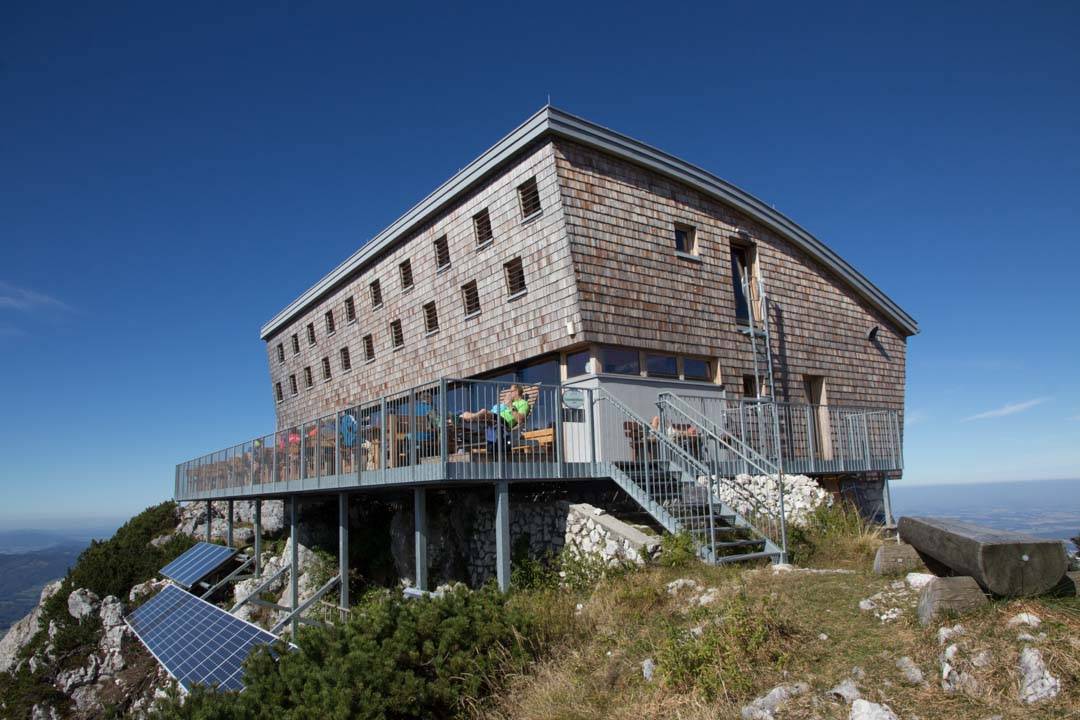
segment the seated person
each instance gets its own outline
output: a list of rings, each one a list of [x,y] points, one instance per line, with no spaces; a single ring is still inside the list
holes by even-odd
[[[464,421],[472,421],[490,423],[495,423],[499,418],[503,421],[508,429],[513,429],[524,423],[530,410],[530,404],[525,400],[521,386],[513,383],[508,390],[505,402],[501,401],[493,405],[491,409],[484,409],[474,412],[462,412],[460,418]]]

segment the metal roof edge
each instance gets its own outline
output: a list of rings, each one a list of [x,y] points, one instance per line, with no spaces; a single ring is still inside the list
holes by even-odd
[[[830,248],[791,219],[752,195],[698,167],[632,138],[555,108],[550,108],[549,123],[552,133],[622,158],[669,176],[705,193],[714,196],[775,230],[832,270],[909,335],[918,334],[918,323],[905,311],[867,278]]]
[[[830,248],[792,220],[752,195],[700,168],[644,143],[551,106],[545,106],[410,209],[277,314],[261,328],[260,337],[265,340],[283,325],[367,261],[438,212],[530,143],[547,134],[572,140],[662,173],[721,200],[775,230],[829,268],[908,335],[918,334],[918,322],[869,280]]]

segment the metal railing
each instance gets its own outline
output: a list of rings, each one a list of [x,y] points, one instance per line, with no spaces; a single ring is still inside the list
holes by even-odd
[[[722,398],[679,395],[685,407],[708,421],[713,429],[729,434],[742,443],[739,454],[731,453],[723,472],[755,474],[755,470],[746,460],[746,448],[777,465],[781,460],[784,471],[789,474],[806,474],[864,472],[892,472],[903,470],[902,433],[902,418],[899,410],[842,406],[776,403],[766,400],[733,401]]]
[[[592,390],[536,384],[473,380],[443,379],[339,410],[177,465],[175,476],[175,497],[181,501],[257,493],[261,486],[286,484],[289,491],[315,490],[350,485],[372,485],[446,479],[574,478],[592,476],[596,455],[592,423]],[[516,384],[522,391],[520,399],[511,388]]]
[[[699,436],[686,435],[660,418],[648,422],[601,388],[597,392],[596,423],[600,445],[608,457],[616,455],[611,449],[629,447],[629,457],[608,463],[634,485],[625,489],[671,532],[686,531],[693,537],[707,559],[715,563],[760,554],[781,555],[783,542],[783,516],[769,508],[751,492],[732,478],[719,475],[708,467]],[[744,510],[738,512],[721,499],[724,495],[738,499]],[[748,550],[757,544],[758,551]]]

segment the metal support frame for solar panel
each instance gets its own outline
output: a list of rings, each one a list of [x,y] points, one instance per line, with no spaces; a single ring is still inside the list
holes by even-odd
[[[186,589],[193,588],[202,580],[214,572],[236,555],[238,551],[234,548],[205,542],[199,542],[160,570],[160,574]]]
[[[273,644],[279,638],[249,622],[242,620],[173,584],[169,584],[160,592],[125,617],[125,622],[164,669],[187,691],[195,684],[213,685],[222,690],[242,690],[243,663],[256,646]]]
[[[230,582],[237,580],[253,577],[253,575],[242,575],[243,571],[253,565],[254,561],[254,557],[246,557],[243,563],[230,573],[213,585],[208,587],[201,595],[202,598],[208,598],[216,591]],[[200,583],[202,585],[206,587],[207,583]]]

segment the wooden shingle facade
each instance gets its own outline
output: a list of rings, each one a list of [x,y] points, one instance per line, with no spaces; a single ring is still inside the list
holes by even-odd
[[[914,321],[856,271],[789,220],[705,172],[617,134],[551,108],[544,108],[280,313],[263,329],[279,428],[441,377],[478,377],[542,357],[558,359],[563,380],[570,374],[566,354],[586,350],[594,359],[588,370],[606,372],[598,357],[602,345],[709,361],[711,382],[740,398],[753,365],[748,336],[739,331],[730,253],[733,244],[753,252],[755,273],[768,287],[776,393],[779,399],[804,403],[808,379],[825,379],[830,403],[903,409],[906,338],[918,331]],[[374,304],[372,285],[377,282],[381,302]],[[678,251],[678,243],[693,242],[690,251]],[[479,312],[470,312],[469,300],[479,300]]]

